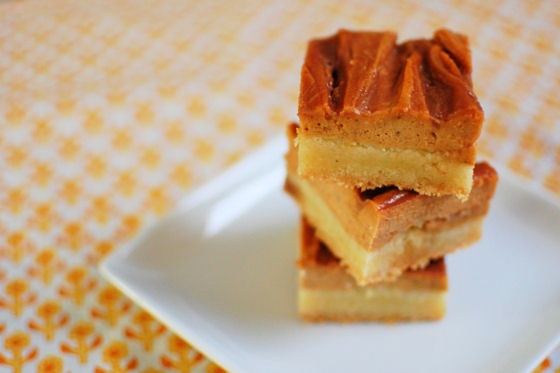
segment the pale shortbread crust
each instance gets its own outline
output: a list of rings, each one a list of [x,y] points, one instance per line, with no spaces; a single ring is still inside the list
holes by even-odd
[[[337,138],[308,137],[300,134],[296,139],[298,148],[298,172],[301,176],[314,178],[335,180],[351,187],[357,186],[363,189],[374,188],[381,186],[393,185],[403,189],[412,189],[422,194],[439,196],[453,194],[463,200],[467,199],[472,186],[474,163],[466,163],[450,159],[450,155],[444,152],[430,152],[421,150],[392,148],[381,148],[371,144],[360,144]]]
[[[345,289],[314,289],[300,288],[298,294],[298,301],[299,313],[302,318],[309,321],[333,321],[342,322],[365,321],[382,321],[389,322],[423,320],[435,320],[440,319],[444,316],[446,307],[446,290],[425,290],[421,289],[409,290],[394,289],[389,285],[378,285],[374,287],[357,287]]]

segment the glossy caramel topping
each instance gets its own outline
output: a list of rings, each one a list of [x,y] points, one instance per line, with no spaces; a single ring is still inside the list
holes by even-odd
[[[400,190],[395,187],[392,186],[388,187],[383,187],[361,191],[358,191],[362,200],[370,200],[375,204],[378,210],[381,210],[394,207],[400,204],[418,196],[417,192],[409,190]],[[486,183],[493,183],[498,179],[497,171],[486,162],[480,162],[475,164],[473,175],[473,185],[480,185]]]
[[[326,117],[342,113],[363,114],[372,114],[389,111],[394,114],[407,113],[431,119],[435,122],[444,122],[457,114],[464,115],[476,122],[482,122],[482,110],[472,89],[471,76],[471,58],[467,37],[447,30],[437,30],[431,40],[421,39],[408,41],[401,44],[396,44],[397,36],[394,32],[356,32],[341,30],[330,38],[314,40],[309,43],[302,74],[299,109],[300,115],[319,110],[324,112]]]
[[[408,200],[418,194],[417,192],[406,190],[400,190],[395,187],[379,187],[381,188],[371,189],[359,192],[362,199],[368,199],[374,202],[377,206],[378,210],[383,210],[383,209],[396,206]]]

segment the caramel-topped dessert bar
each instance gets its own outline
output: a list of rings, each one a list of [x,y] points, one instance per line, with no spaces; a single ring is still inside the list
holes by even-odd
[[[446,30],[436,31],[432,39],[419,39],[397,44],[397,35],[392,32],[354,32],[342,30],[332,37],[314,40],[309,43],[304,65],[302,69],[298,113],[301,124],[298,134],[299,150],[299,172],[302,176],[324,179],[335,179],[349,187],[371,188],[390,186],[417,191],[422,194],[439,195],[453,194],[465,200],[471,189],[475,155],[475,143],[481,131],[483,112],[473,90],[471,79],[471,57],[468,41],[465,36]]]
[[[302,318],[309,321],[385,321],[389,322],[415,320],[437,320],[445,315],[445,301],[447,290],[447,279],[444,258],[430,262],[426,268],[406,271],[396,281],[371,285],[363,287],[358,286],[355,281],[341,266],[339,261],[315,235],[313,228],[302,217],[301,224],[301,244],[300,249],[298,303],[299,313]]]
[[[430,259],[441,257],[461,247],[469,246],[481,237],[481,227],[495,189],[498,177],[496,171],[486,163],[478,163],[474,169],[473,187],[468,199],[464,202],[453,196],[436,197],[419,194],[413,191],[401,191],[394,187],[386,187],[363,191],[347,188],[333,181],[304,179],[297,174],[298,152],[295,146],[296,124],[288,127],[290,145],[286,158],[288,171],[285,186],[286,191],[293,196],[307,219],[317,230],[318,237],[325,243],[360,284],[391,280],[397,277],[407,268],[418,268],[427,264]]]

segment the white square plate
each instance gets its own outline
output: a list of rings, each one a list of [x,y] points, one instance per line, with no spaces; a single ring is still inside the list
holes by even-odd
[[[393,325],[377,324],[307,324],[299,320],[296,311],[296,273],[298,209],[282,190],[284,171],[284,139],[277,139],[182,201],[175,212],[144,232],[130,245],[109,257],[101,266],[102,274],[131,298],[174,331],[228,370],[239,372],[338,372],[347,371],[392,372],[504,372],[530,371],[560,340],[560,208],[502,178],[485,224],[483,239],[473,247],[448,256],[449,291],[447,315],[442,321]]]

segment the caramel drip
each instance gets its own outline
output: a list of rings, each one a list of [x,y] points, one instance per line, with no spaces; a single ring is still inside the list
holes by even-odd
[[[341,44],[346,46],[347,55],[340,59],[347,62],[341,69],[346,71],[347,88],[352,86],[352,90],[347,90],[344,99],[344,108],[358,113],[362,111],[370,111],[378,109],[379,105],[386,102],[383,98],[392,95],[392,85],[387,77],[395,75],[395,61],[396,55],[395,51],[396,33],[362,33],[357,37],[346,31],[341,34]]]
[[[404,190],[400,190],[393,186],[386,186],[373,189],[369,189],[359,192],[361,200],[370,200],[376,205],[378,210],[382,210],[388,208],[393,207],[402,203],[417,195],[415,191]]]
[[[451,57],[438,45],[434,45],[430,48],[429,57],[429,61],[432,71],[432,75],[437,76],[441,82],[446,83],[451,87],[466,88],[468,89],[468,85],[462,78],[460,70]]]
[[[471,70],[472,72],[471,55],[468,45],[468,40],[464,35],[457,34],[445,29],[434,32],[434,40],[441,45],[444,50],[451,55],[456,62],[464,77],[469,77],[469,85],[471,86],[470,78]]]
[[[406,63],[402,77],[401,90],[398,99],[397,109],[404,111],[402,112],[416,111],[428,114],[428,107],[425,93],[422,87],[422,81],[420,73],[422,59],[420,54],[415,51],[407,58]]]
[[[389,192],[379,196],[373,200],[377,206],[377,210],[381,210],[394,207],[409,200],[417,195],[417,193],[413,191],[401,190],[393,190]]]
[[[328,38],[330,39],[311,41],[308,48],[305,63],[302,68],[301,77],[301,96],[306,98],[307,102],[304,106],[300,100],[300,111],[307,106],[313,108],[321,108],[324,110],[336,111],[337,107],[334,103],[338,100],[333,96],[333,92],[336,88],[335,83],[337,82],[333,78],[333,73],[336,63],[335,59],[337,47],[336,39]]]
[[[400,190],[395,187],[388,187],[387,186],[373,189],[369,189],[359,192],[360,200],[371,200],[376,206],[379,211],[397,206],[419,195],[417,192],[410,190]],[[491,181],[498,178],[497,173],[487,162],[480,162],[475,164],[473,175],[473,183],[476,185],[493,182]]]

